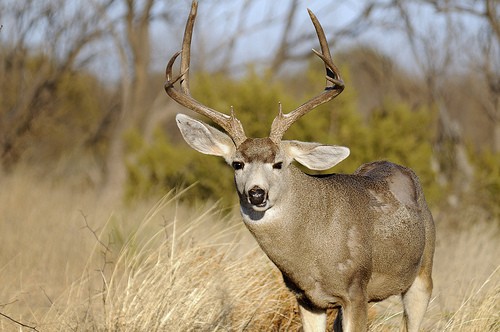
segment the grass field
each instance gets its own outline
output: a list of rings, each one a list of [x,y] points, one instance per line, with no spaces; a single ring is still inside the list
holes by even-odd
[[[0,331],[296,331],[300,326],[295,301],[284,287],[279,273],[260,250],[237,216],[227,216],[212,202],[203,206],[189,207],[182,202],[190,193],[169,193],[158,202],[143,202],[125,206],[104,198],[75,184],[53,183],[35,179],[29,172],[20,172],[8,177],[0,175]],[[423,326],[423,331],[500,331],[500,231],[497,223],[487,220],[478,208],[468,207],[452,212],[434,211],[438,233],[434,270],[434,292]],[[370,331],[398,331],[402,307],[396,297],[370,307]]]

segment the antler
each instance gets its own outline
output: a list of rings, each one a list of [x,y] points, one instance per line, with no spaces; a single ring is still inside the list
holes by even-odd
[[[195,20],[197,13],[198,1],[193,1],[188,19],[186,25],[183,41],[182,51],[174,54],[168,63],[166,69],[166,82],[164,86],[166,93],[174,100],[178,103],[198,113],[207,117],[223,128],[229,135],[237,146],[247,140],[241,123],[234,115],[233,109],[231,107],[231,116],[218,112],[200,103],[191,96],[189,88],[189,75],[190,53],[192,34]],[[179,76],[172,78],[172,67],[179,55],[181,55],[181,70]],[[174,84],[180,80],[180,91],[175,88]]]
[[[279,114],[272,123],[270,137],[272,141],[276,143],[280,142],[284,134],[289,127],[302,116],[318,106],[331,100],[341,93],[345,87],[339,71],[333,62],[325,35],[322,27],[315,15],[308,9],[309,14],[319,40],[321,48],[321,53],[313,49],[312,51],[324,61],[326,72],[326,80],[327,80],[325,89],[322,93],[308,101],[289,113],[285,114],[282,111],[280,106]]]

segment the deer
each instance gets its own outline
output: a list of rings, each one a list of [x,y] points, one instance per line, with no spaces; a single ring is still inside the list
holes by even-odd
[[[352,174],[309,175],[294,164],[296,162],[311,170],[328,170],[349,156],[350,151],[347,147],[283,139],[283,135],[294,122],[318,106],[332,100],[344,90],[344,84],[339,71],[333,62],[325,34],[316,16],[308,9],[309,15],[317,34],[321,51],[312,50],[324,63],[326,71],[325,90],[289,113],[283,113],[281,105],[278,114],[273,121],[269,136],[264,138],[247,138],[241,122],[236,118],[232,107],[229,115],[217,111],[199,102],[191,96],[189,86],[189,72],[191,41],[198,3],[193,1],[184,34],[182,50],[174,54],[167,64],[165,88],[167,94],[180,105],[208,118],[223,129],[221,130],[184,114],[176,114],[176,122],[184,139],[190,147],[204,154],[222,157],[234,170],[234,180],[243,221],[263,251],[280,271],[285,285],[295,295],[304,331],[325,331],[327,327],[327,308],[338,308],[338,313],[334,323],[334,331],[366,331],[368,327],[368,304],[386,299],[394,295],[401,297],[403,305],[402,331],[418,332],[428,306],[433,288],[432,270],[435,241],[434,222],[417,176],[411,169],[386,161],[376,161],[363,164]],[[180,74],[173,76],[173,65],[181,54]]]

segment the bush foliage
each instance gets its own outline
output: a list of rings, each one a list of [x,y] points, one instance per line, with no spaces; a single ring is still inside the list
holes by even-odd
[[[476,157],[475,164],[475,179],[473,191],[477,193],[474,197],[475,203],[477,203],[490,213],[490,217],[500,220],[500,204],[498,204],[498,197],[500,197],[500,154],[486,150],[481,153],[475,153]]]
[[[352,154],[332,171],[339,172],[352,172],[364,162],[386,159],[413,168],[419,176],[430,200],[436,199],[439,193],[434,174],[431,170],[433,112],[425,108],[413,110],[407,105],[387,100],[380,109],[374,110],[368,118],[364,118],[356,109],[356,91],[347,88],[336,100],[320,107],[302,118],[289,129],[284,138],[349,146]],[[190,193],[198,199],[222,199],[225,205],[236,202],[232,171],[221,158],[203,155],[191,149],[185,144],[174,144],[165,131],[157,130],[152,144],[145,144],[138,135],[129,134],[129,145],[132,158],[128,164],[129,178],[128,189],[129,197],[159,193],[178,186],[185,186],[198,182]],[[322,75],[316,67],[311,67],[301,81],[293,77],[274,81],[269,74],[259,75],[251,69],[242,79],[232,79],[224,75],[200,74],[192,81],[193,95],[205,104],[219,111],[228,113],[231,105],[242,122],[248,137],[263,137],[269,134],[270,125],[278,111],[278,100],[282,105],[284,112],[288,112],[322,90],[324,82],[316,79]]]

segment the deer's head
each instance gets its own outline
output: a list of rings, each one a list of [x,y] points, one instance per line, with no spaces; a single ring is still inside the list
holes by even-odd
[[[179,113],[175,119],[185,140],[192,148],[202,153],[223,157],[235,172],[235,180],[242,207],[256,211],[264,211],[274,206],[279,200],[283,191],[288,184],[289,167],[293,160],[313,170],[323,170],[331,168],[349,155],[349,149],[345,147],[327,145],[316,143],[282,140],[285,131],[299,118],[316,107],[334,98],[343,91],[344,85],[337,68],[333,63],[324,32],[319,22],[313,13],[308,11],[316,31],[321,47],[321,52],[312,51],[325,62],[327,86],[323,92],[285,115],[280,108],[278,115],[273,121],[269,137],[263,138],[246,138],[241,122],[235,117],[232,109],[230,116],[216,111],[200,103],[190,95],[188,74],[190,58],[190,47],[193,28],[197,10],[197,2],[194,0],[186,26],[182,50],[172,57],[167,65],[165,89],[169,96],[180,104],[209,118],[224,129],[225,133],[200,121]],[[172,75],[172,66],[181,53],[181,73],[175,79]],[[180,91],[173,86],[180,81]]]

